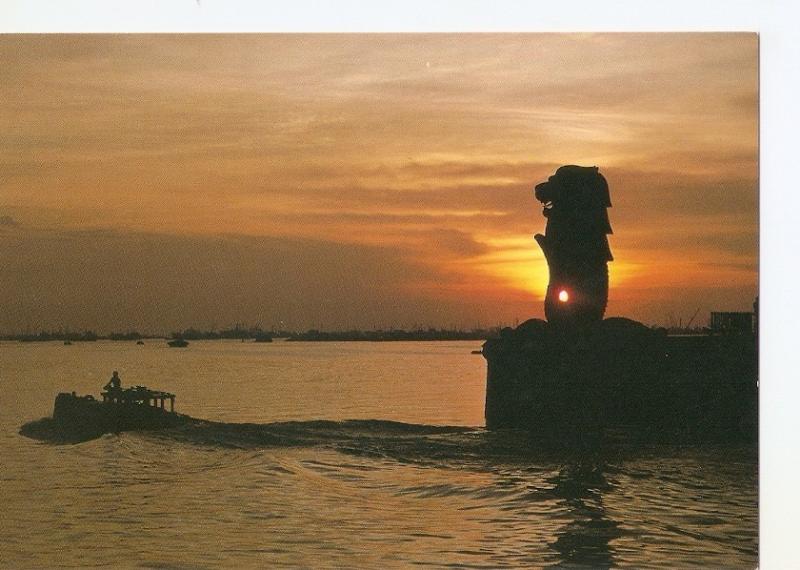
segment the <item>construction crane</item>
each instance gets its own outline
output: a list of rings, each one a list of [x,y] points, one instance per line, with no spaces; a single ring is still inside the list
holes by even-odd
[[[688,322],[686,326],[686,329],[690,329],[689,328],[696,317],[700,310],[699,306],[691,318]]]

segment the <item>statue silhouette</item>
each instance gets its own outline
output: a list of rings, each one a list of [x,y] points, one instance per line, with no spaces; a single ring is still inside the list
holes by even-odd
[[[545,316],[550,323],[567,326],[585,324],[602,320],[608,300],[608,262],[613,260],[607,236],[612,233],[607,211],[611,205],[608,186],[598,167],[561,166],[547,181],[535,186],[535,198],[544,204],[543,214],[547,219],[545,234],[536,234],[535,238],[544,253],[549,269],[549,280],[545,301]]]

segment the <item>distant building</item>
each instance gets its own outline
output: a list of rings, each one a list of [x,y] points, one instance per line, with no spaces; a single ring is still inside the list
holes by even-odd
[[[734,333],[751,333],[755,332],[755,324],[754,313],[750,312],[711,312],[711,316],[710,327],[713,332]]]

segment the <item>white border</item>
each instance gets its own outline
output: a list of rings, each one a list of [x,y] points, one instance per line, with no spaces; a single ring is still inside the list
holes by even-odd
[[[788,0],[678,0],[646,3],[641,0],[608,0],[601,2],[567,0],[542,2],[457,0],[409,0],[391,3],[360,0],[296,0],[289,2],[226,0],[30,0],[0,1],[0,32],[276,32],[565,31],[756,31],[760,33],[761,109],[760,307],[761,311],[761,568],[800,568],[800,548],[796,547],[795,521],[800,510],[797,489],[800,443],[800,397],[800,349],[795,324],[800,316],[797,263],[800,249],[800,189],[798,181],[798,102],[800,98],[800,46],[795,29],[800,17],[799,5]]]
[[[0,31],[39,32],[279,32],[299,31],[316,32],[467,31],[483,32],[494,31],[755,31],[774,26],[788,28],[782,15],[792,10],[790,2],[765,1],[761,7],[756,0],[679,0],[646,3],[639,0],[607,0],[603,2],[568,0],[541,2],[514,0],[406,0],[402,2],[383,2],[364,0],[296,0],[290,1],[236,0],[0,0]]]

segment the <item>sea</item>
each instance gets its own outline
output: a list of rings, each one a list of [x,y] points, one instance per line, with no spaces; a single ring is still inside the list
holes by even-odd
[[[286,342],[194,341],[186,348],[169,348],[164,340],[148,338],[142,346],[130,341],[0,343],[0,568],[139,568],[162,569],[273,568],[756,568],[758,561],[758,449],[752,445],[645,445],[621,439],[586,447],[514,431],[489,432],[484,428],[485,360],[475,353],[481,342]],[[18,434],[22,424],[50,415],[57,392],[98,395],[114,369],[118,370],[124,386],[141,385],[177,394],[176,411],[205,420],[162,431],[110,434],[78,444],[61,444],[30,439]]]

